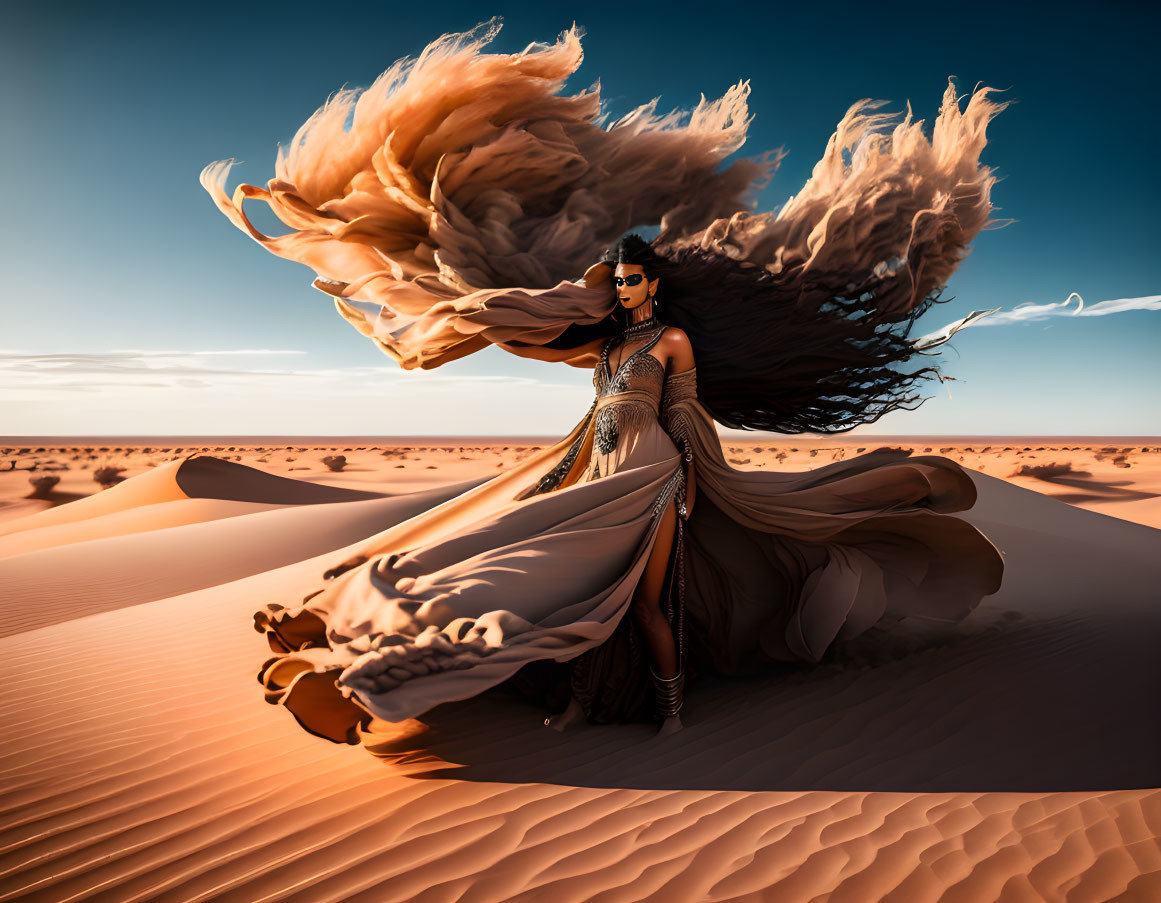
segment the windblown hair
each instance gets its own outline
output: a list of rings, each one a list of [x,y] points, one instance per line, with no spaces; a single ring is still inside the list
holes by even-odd
[[[274,254],[310,266],[341,316],[406,369],[433,369],[492,345],[514,351],[521,345],[571,347],[617,331],[622,313],[610,287],[575,280],[580,269],[617,241],[608,259],[640,263],[659,283],[657,317],[686,331],[694,347],[701,398],[714,417],[727,426],[784,432],[842,432],[919,401],[912,387],[937,369],[899,370],[918,349],[906,339],[913,321],[936,302],[978,232],[990,224],[992,171],[980,163],[988,121],[1007,105],[989,99],[992,87],[974,90],[964,110],[950,78],[929,140],[908,106],[905,117],[869,112],[883,103],[864,98],[847,109],[805,185],[777,211],[752,213],[757,192],[778,168],[781,152],[725,163],[744,144],[749,123],[749,83],[741,82],[689,112],[658,113],[655,100],[608,124],[598,87],[570,96],[561,92],[582,61],[579,28],[513,55],[483,52],[500,27],[495,19],[463,34],[440,37],[415,59],[398,61],[365,91],[340,91],[301,127],[264,188],[244,183],[225,191],[232,160],[213,162],[200,181],[231,222]],[[260,232],[242,209],[246,201],[265,204],[292,231],[275,237]],[[654,242],[622,237],[629,229],[656,225]],[[921,347],[938,345],[980,311],[973,313]]]
[[[698,367],[698,398],[717,421],[728,427],[786,433],[840,433],[874,421],[892,410],[916,408],[924,400],[912,390],[921,379],[938,378],[938,367],[928,365],[909,372],[895,369],[917,354],[908,338],[913,321],[938,301],[939,289],[915,307],[895,315],[877,315],[875,296],[885,277],[874,277],[850,292],[799,304],[798,287],[762,268],[687,245],[666,256],[634,233],[615,243],[601,261],[613,267],[619,262],[642,266],[647,279],[660,279],[652,310],[659,322],[682,329],[690,340]],[[589,327],[573,327],[551,345],[570,348],[597,337],[616,335],[624,325],[624,311],[618,304],[604,321]]]

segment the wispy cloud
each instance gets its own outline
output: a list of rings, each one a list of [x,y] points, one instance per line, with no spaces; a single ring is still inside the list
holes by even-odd
[[[32,358],[50,358],[57,357],[76,358],[80,357],[109,360],[157,357],[172,357],[195,358],[207,356],[249,356],[272,355],[307,355],[307,351],[283,349],[247,349],[180,351],[128,349],[124,350],[114,350],[92,354],[74,353],[67,353],[59,355],[49,354],[37,354],[8,349],[0,349],[0,357],[9,358],[27,357]]]
[[[382,365],[319,366],[302,352],[268,350],[186,352],[147,350],[39,354],[26,350],[0,351],[0,422],[12,435],[71,434],[293,434],[304,430],[324,434],[388,433],[407,434],[562,434],[568,431],[589,405],[592,391],[583,373],[573,370],[577,383],[569,385],[559,371],[545,376],[469,373],[458,367],[437,371],[405,371],[385,358]]]
[[[0,380],[7,390],[21,389],[41,392],[89,392],[94,390],[185,389],[243,388],[251,392],[332,392],[381,393],[385,386],[415,392],[453,389],[468,385],[491,384],[548,387],[544,381],[519,376],[408,373],[394,365],[327,367],[273,367],[267,362],[273,356],[308,354],[298,350],[247,349],[193,351],[125,350],[91,353],[57,353],[41,354],[20,350],[0,350]],[[225,365],[221,358],[239,358],[237,365]],[[247,367],[245,358],[255,358]]]
[[[1062,302],[1042,303],[1028,302],[1017,306],[1011,310],[999,312],[978,320],[973,326],[993,326],[1042,320],[1054,317],[1093,317],[1140,310],[1161,310],[1161,295],[1101,301],[1087,306],[1080,295],[1074,291]]]
[[[190,378],[203,385],[206,377],[217,377],[294,376],[301,371],[238,366],[224,366],[210,362],[224,356],[268,358],[277,355],[296,355],[306,353],[288,350],[204,351],[120,350],[94,353],[54,353],[42,354],[15,350],[0,352],[0,374],[7,385],[34,385],[38,387],[83,388],[73,384],[82,379],[89,385],[170,387],[190,384]]]

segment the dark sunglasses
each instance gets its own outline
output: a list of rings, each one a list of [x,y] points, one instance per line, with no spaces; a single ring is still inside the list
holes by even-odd
[[[613,282],[618,288],[626,285],[631,286],[635,286],[641,283],[644,278],[643,274],[632,274],[626,277],[621,277],[617,276],[613,277]]]

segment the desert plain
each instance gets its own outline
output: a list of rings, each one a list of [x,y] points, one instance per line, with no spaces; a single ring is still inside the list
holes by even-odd
[[[278,706],[265,706],[254,673],[270,653],[251,616],[265,603],[285,600],[415,499],[437,499],[503,470],[551,441],[532,438],[382,438],[20,437],[0,441],[0,900],[628,900],[915,901],[1161,901],[1161,655],[1161,439],[1154,437],[861,437],[722,438],[724,455],[738,469],[803,470],[884,446],[949,457],[969,469],[980,493],[976,507],[965,513],[1006,555],[1005,586],[959,625],[895,624],[835,648],[819,665],[748,680],[706,680],[688,692],[683,732],[660,742],[647,725],[586,725],[562,735],[542,726],[543,713],[499,689],[401,724],[375,722],[360,746],[337,745],[307,734]],[[206,457],[241,465],[227,492],[203,477]]]

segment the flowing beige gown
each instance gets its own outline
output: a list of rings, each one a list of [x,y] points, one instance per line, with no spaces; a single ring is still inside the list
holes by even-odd
[[[695,471],[696,496],[683,529],[684,653],[695,670],[729,674],[754,673],[775,662],[817,662],[835,639],[855,636],[887,614],[958,620],[1001,585],[1001,553],[975,527],[947,513],[972,507],[975,484],[953,460],[884,448],[802,473],[740,472],[726,464],[712,419],[696,398],[696,369],[670,375],[649,350],[662,335],[659,330],[609,373],[607,344],[594,374],[595,403],[568,436],[505,473],[371,537],[359,553],[328,571],[304,599],[292,605],[269,604],[254,616],[275,654],[259,671],[268,702],[284,705],[307,730],[336,741],[355,743],[371,716],[394,722],[418,716],[440,703],[471,697],[510,678],[531,662],[574,662],[573,688],[594,720],[615,720],[639,712],[646,662],[625,618],[668,502],[683,491],[688,466]],[[615,682],[636,685],[637,703],[627,702]]]

